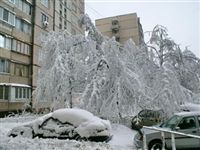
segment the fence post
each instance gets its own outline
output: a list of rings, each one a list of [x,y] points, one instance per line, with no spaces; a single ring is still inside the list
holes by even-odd
[[[171,138],[172,146],[172,150],[176,150],[175,142],[175,138],[174,133],[171,133]]]
[[[161,131],[162,143],[162,150],[165,150],[165,136],[163,131]]]

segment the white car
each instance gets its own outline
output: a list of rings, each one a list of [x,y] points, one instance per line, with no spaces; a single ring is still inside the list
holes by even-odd
[[[112,136],[111,133],[111,125],[109,121],[101,119],[95,116],[91,113],[85,110],[79,109],[72,109],[67,108],[63,109],[60,109],[53,112],[45,115],[33,121],[14,128],[10,131],[8,135],[12,137],[20,136],[25,137],[36,138],[34,137],[49,138],[70,139],[81,140],[100,141],[104,141],[106,142],[110,140]]]

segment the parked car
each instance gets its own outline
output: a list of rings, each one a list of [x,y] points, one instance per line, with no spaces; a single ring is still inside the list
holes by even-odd
[[[145,109],[141,111],[134,117],[133,118],[131,122],[132,129],[136,130],[140,129],[144,126],[150,126],[158,124],[164,119],[164,112],[161,110],[151,110]]]
[[[12,137],[16,137],[19,136],[33,138],[37,137],[44,138],[52,138],[65,139],[86,140],[95,141],[99,142],[104,141],[106,142],[110,140],[112,136],[111,133],[111,126],[109,121],[101,119],[95,116],[91,113],[85,110],[79,109],[71,109],[68,108],[64,109],[60,109],[53,112],[45,115],[33,121],[14,128],[10,131],[8,135]]]
[[[172,131],[183,132],[181,133],[196,135],[196,136],[200,136],[200,112],[195,111],[197,112],[184,112],[178,113],[173,116],[165,122],[158,127],[158,128],[167,130]],[[146,139],[147,145],[149,150],[153,149],[154,150],[161,150],[162,148],[162,140],[160,131],[158,131],[147,129],[142,129],[142,133],[146,135]],[[200,149],[200,139],[179,135],[175,135],[175,144],[177,149]],[[143,146],[142,135],[138,133],[134,138],[134,142],[137,148],[142,148]],[[170,149],[172,148],[171,139],[171,134],[169,133],[165,133],[165,145],[166,149]]]

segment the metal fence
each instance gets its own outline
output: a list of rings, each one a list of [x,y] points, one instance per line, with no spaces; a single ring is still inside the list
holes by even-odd
[[[172,150],[176,150],[175,135],[179,135],[195,138],[200,139],[200,136],[193,135],[191,134],[187,134],[175,131],[170,131],[168,130],[155,127],[151,127],[143,126],[143,128],[153,130],[159,131],[161,132],[162,146],[162,150],[165,150],[165,133],[169,133],[171,134],[171,138]],[[148,150],[147,145],[146,136],[147,135],[143,134],[143,147],[144,145],[143,149],[145,150]]]

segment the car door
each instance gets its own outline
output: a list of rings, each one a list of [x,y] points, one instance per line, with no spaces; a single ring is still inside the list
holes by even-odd
[[[182,118],[182,119],[177,126],[176,130],[177,132],[181,132],[186,134],[199,135],[199,125],[196,118],[193,116],[188,116],[190,117],[186,117]],[[175,135],[175,143],[177,148],[195,148],[199,147],[199,139],[188,137],[187,136]]]

